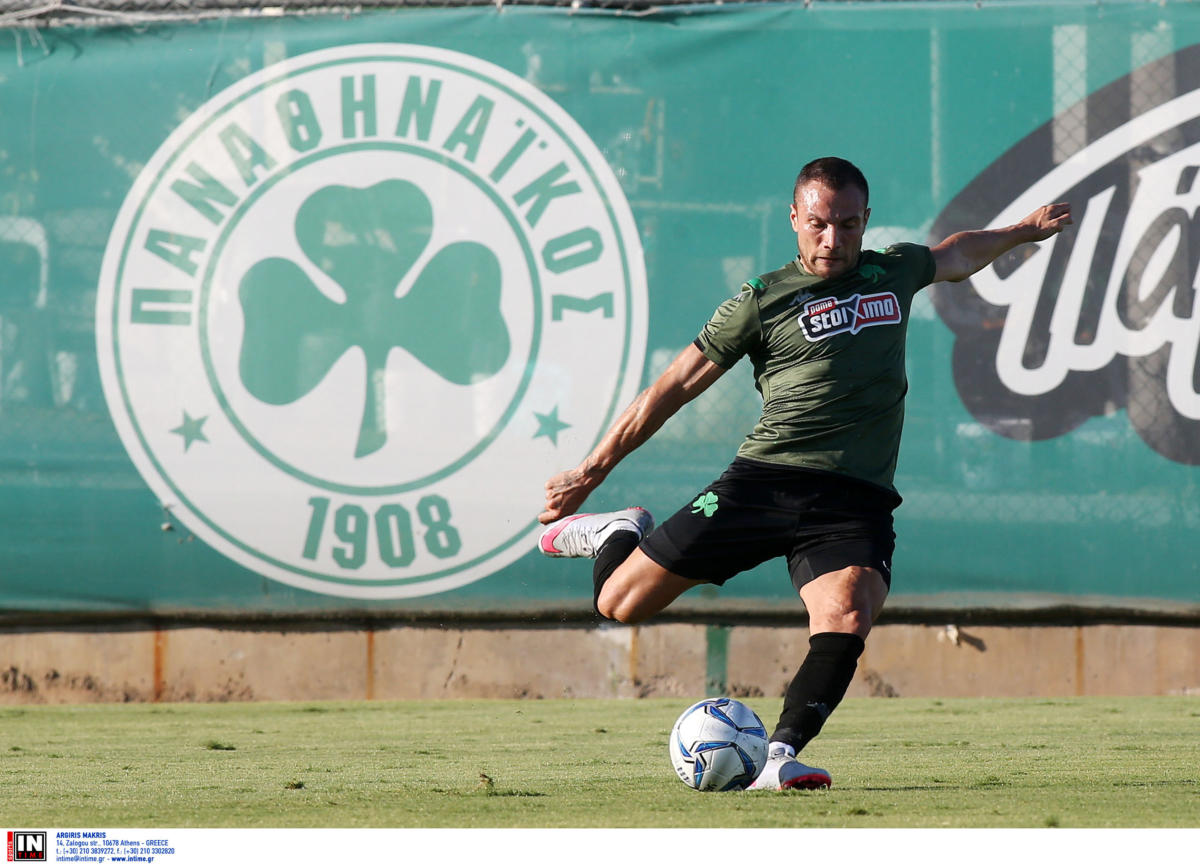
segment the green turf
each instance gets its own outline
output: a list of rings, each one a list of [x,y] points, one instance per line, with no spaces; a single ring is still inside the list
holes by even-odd
[[[683,787],[668,765],[665,745],[670,725],[690,700],[459,701],[383,703],[110,705],[0,708],[0,812],[9,825],[65,827],[944,827],[1196,827],[1200,821],[1200,699],[1183,697],[1110,699],[849,699],[841,706],[805,756],[833,773],[835,787],[826,792],[700,794]],[[779,700],[749,701],[768,722],[778,713]]]

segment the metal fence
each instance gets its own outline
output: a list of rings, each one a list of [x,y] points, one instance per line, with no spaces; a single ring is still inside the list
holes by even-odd
[[[0,28],[62,26],[126,25],[172,20],[198,20],[211,18],[327,14],[350,14],[375,9],[532,6],[553,7],[575,10],[598,9],[646,13],[665,7],[710,6],[731,3],[784,3],[806,6],[823,0],[658,0],[364,0],[354,3],[340,3],[335,0],[292,0],[253,2],[237,0],[91,0],[82,3],[71,0],[0,0]]]

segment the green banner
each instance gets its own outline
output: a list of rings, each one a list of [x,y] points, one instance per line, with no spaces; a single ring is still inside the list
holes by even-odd
[[[692,340],[714,309],[746,280],[795,256],[787,212],[796,171],[812,157],[839,154],[859,164],[871,182],[870,246],[936,242],[954,231],[1008,224],[1044,202],[1071,200],[1076,226],[1049,242],[1004,258],[966,283],[937,285],[917,296],[909,325],[907,426],[900,459],[893,602],[920,606],[1069,604],[1196,607],[1200,597],[1192,538],[1200,521],[1200,312],[1195,285],[1200,256],[1200,9],[1188,3],[893,3],[677,7],[644,15],[529,8],[446,9],[15,31],[0,46],[0,603],[9,612],[288,614],[364,610],[490,612],[591,607],[589,565],[544,559],[534,551],[544,480],[587,454],[620,410]],[[761,405],[746,362],[719,380],[617,469],[587,504],[593,511],[642,504],[661,520],[691,501],[728,463]],[[779,561],[695,594],[705,610],[765,609],[793,592]]]

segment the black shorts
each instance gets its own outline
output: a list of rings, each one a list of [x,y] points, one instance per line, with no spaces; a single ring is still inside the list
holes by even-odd
[[[891,560],[895,544],[892,513],[902,500],[894,491],[833,473],[773,465],[737,458],[721,477],[642,540],[640,547],[649,558],[672,573],[689,579],[721,585],[732,576],[778,556],[786,557],[792,581],[797,590],[817,576],[851,566],[872,567],[891,585]]]

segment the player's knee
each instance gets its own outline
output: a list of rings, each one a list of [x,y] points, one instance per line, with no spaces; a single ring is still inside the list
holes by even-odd
[[[837,605],[825,605],[809,610],[810,628],[814,633],[822,632],[855,633],[865,638],[873,623],[874,616],[872,611],[847,605],[835,604]]]
[[[638,604],[626,596],[605,596],[603,593],[596,603],[596,608],[600,615],[607,619],[624,624],[636,624],[644,620],[648,617]]]
[[[618,568],[602,587],[595,604],[597,612],[606,619],[625,624],[636,624],[651,616],[654,610],[646,610],[646,590],[645,581],[634,571],[628,568]]]
[[[615,607],[613,601],[602,592],[595,602],[594,606],[597,613],[605,619],[612,621],[616,621],[615,614]]]
[[[615,579],[608,582],[603,588],[596,602],[596,609],[603,617],[624,624],[637,624],[651,617],[659,608],[653,602],[652,595],[644,586],[632,581]]]
[[[678,596],[696,583],[666,572],[636,550],[633,555],[611,575],[601,588],[595,600],[595,607],[598,613],[606,618],[626,624],[637,624],[651,618],[675,600]]]
[[[842,633],[855,634],[865,638],[872,626],[875,618],[872,612],[859,609],[854,609],[841,612],[829,621],[826,630]]]
[[[811,627],[816,631],[827,631],[857,634],[865,638],[880,610],[887,593],[886,586],[878,572],[870,568],[851,567],[822,576],[818,585],[801,595],[809,609]]]
[[[853,633],[865,638],[870,631],[879,612],[878,608],[871,602],[859,599],[846,604],[837,606],[826,614],[830,630],[842,633]]]

